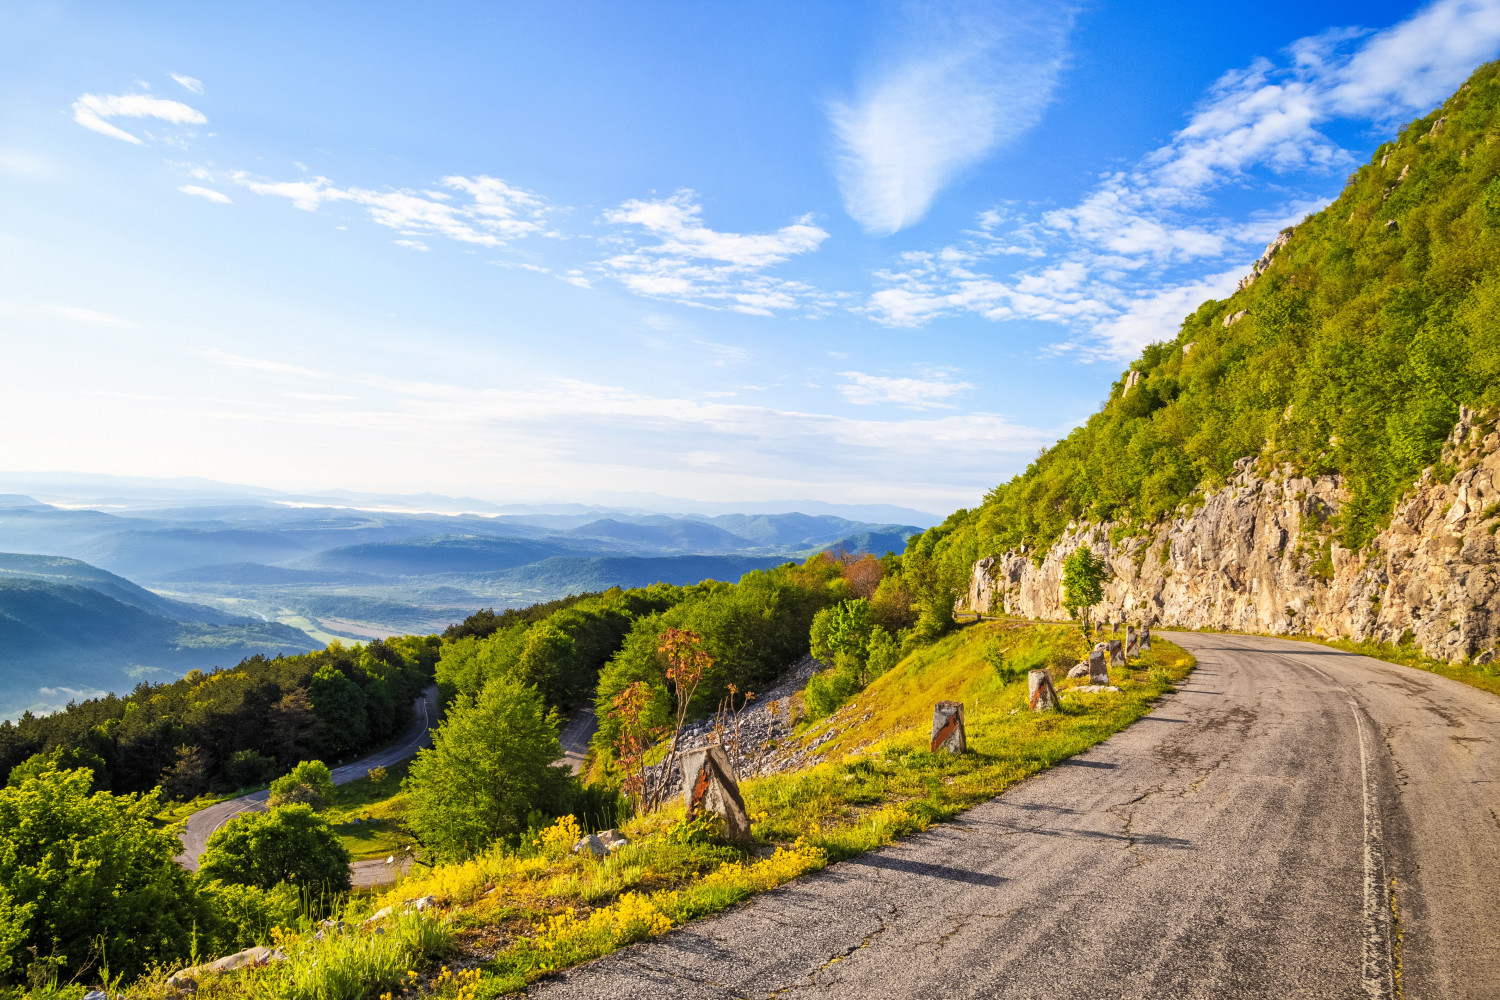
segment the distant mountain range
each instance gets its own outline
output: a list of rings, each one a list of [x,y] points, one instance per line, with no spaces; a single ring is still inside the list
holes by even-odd
[[[169,680],[191,669],[233,664],[250,655],[302,652],[322,646],[305,633],[286,624],[233,616],[206,606],[163,598],[111,573],[74,559],[0,553],[0,717],[11,717],[25,710],[48,711],[71,700],[132,687],[140,680]]]
[[[439,497],[363,498],[407,502],[344,506],[193,483],[154,488],[117,486],[113,496],[100,498],[93,481],[62,497],[55,482],[45,503],[28,494],[0,494],[0,716],[65,703],[70,694],[127,688],[140,678],[163,678],[197,667],[231,665],[245,655],[303,651],[329,641],[436,631],[482,607],[513,607],[608,587],[737,579],[748,571],[834,548],[872,552],[901,551],[919,524],[859,521],[825,512],[677,514],[563,504],[494,512],[433,512],[442,501],[459,508],[466,502]]]

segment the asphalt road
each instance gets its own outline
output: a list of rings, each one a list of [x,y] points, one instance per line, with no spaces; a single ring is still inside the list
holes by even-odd
[[[334,784],[345,784],[363,777],[370,768],[393,765],[406,759],[431,742],[431,726],[436,722],[440,710],[438,689],[434,684],[414,704],[414,718],[406,733],[390,746],[351,763],[331,770]],[[264,810],[269,797],[269,790],[262,790],[215,804],[188,816],[181,837],[185,851],[175,859],[190,870],[196,870],[199,858],[210,835],[235,815]],[[382,860],[355,863],[351,866],[356,886],[391,880],[390,866]]]
[[[591,740],[598,727],[595,709],[591,704],[585,704],[574,711],[558,735],[564,754],[562,761],[568,764],[574,774],[581,771]]]
[[[798,997],[1047,998],[1343,998],[1396,996],[1396,960],[1404,998],[1500,998],[1500,698],[1440,677],[1307,643],[1228,635],[1173,635],[1200,663],[1182,688],[1134,726],[1083,754],[926,833],[814,874],[734,908],[535,985],[530,995],[547,998],[768,997],[787,991]]]

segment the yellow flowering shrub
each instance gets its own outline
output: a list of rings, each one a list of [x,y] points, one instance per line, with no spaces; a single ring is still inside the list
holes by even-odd
[[[626,892],[613,905],[596,909],[580,920],[572,907],[550,918],[539,929],[532,942],[533,948],[554,953],[578,951],[601,954],[617,946],[663,933],[671,927],[671,922],[653,899],[637,892]]]
[[[827,863],[826,852],[805,837],[800,837],[791,845],[778,848],[770,857],[752,862],[726,862],[702,879],[701,884],[708,887],[735,888],[747,887],[758,891],[776,887],[807,872],[824,867]]]
[[[552,858],[565,857],[575,843],[583,837],[583,832],[576,820],[570,813],[558,818],[554,824],[542,832],[541,839],[543,853]]]

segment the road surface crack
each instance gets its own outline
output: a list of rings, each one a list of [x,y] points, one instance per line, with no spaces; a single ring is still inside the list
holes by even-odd
[[[865,949],[888,930],[895,918],[900,914],[895,904],[888,903],[885,912],[880,915],[880,927],[870,932],[859,942],[831,956],[807,976],[807,982],[794,984],[771,992],[767,996],[774,997],[781,996],[796,990],[811,988],[817,986],[816,979],[821,973],[859,951]]]

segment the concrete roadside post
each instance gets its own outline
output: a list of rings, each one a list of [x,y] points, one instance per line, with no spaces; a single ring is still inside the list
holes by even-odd
[[[1109,685],[1110,681],[1106,661],[1105,654],[1102,650],[1096,649],[1090,653],[1089,662],[1089,679],[1091,685]]]
[[[1042,667],[1028,672],[1028,690],[1030,707],[1033,712],[1056,710],[1058,706],[1058,695],[1049,671]]]
[[[1150,625],[1143,625],[1140,636],[1140,648],[1143,650],[1151,650]]]
[[[688,750],[682,757],[683,799],[689,817],[701,810],[714,812],[723,817],[725,824],[725,837],[736,842],[750,839],[750,822],[729,761],[723,749],[717,745]]]
[[[934,709],[930,749],[932,753],[936,753],[941,749],[953,754],[964,754],[967,749],[967,744],[963,705],[958,701],[938,701]]]
[[[1139,639],[1133,624],[1127,628],[1127,633],[1125,647],[1125,654],[1127,661],[1133,656],[1138,657],[1140,654]]]
[[[1126,661],[1125,656],[1124,647],[1121,641],[1117,639],[1110,639],[1108,646],[1109,657],[1112,665],[1124,665]]]

